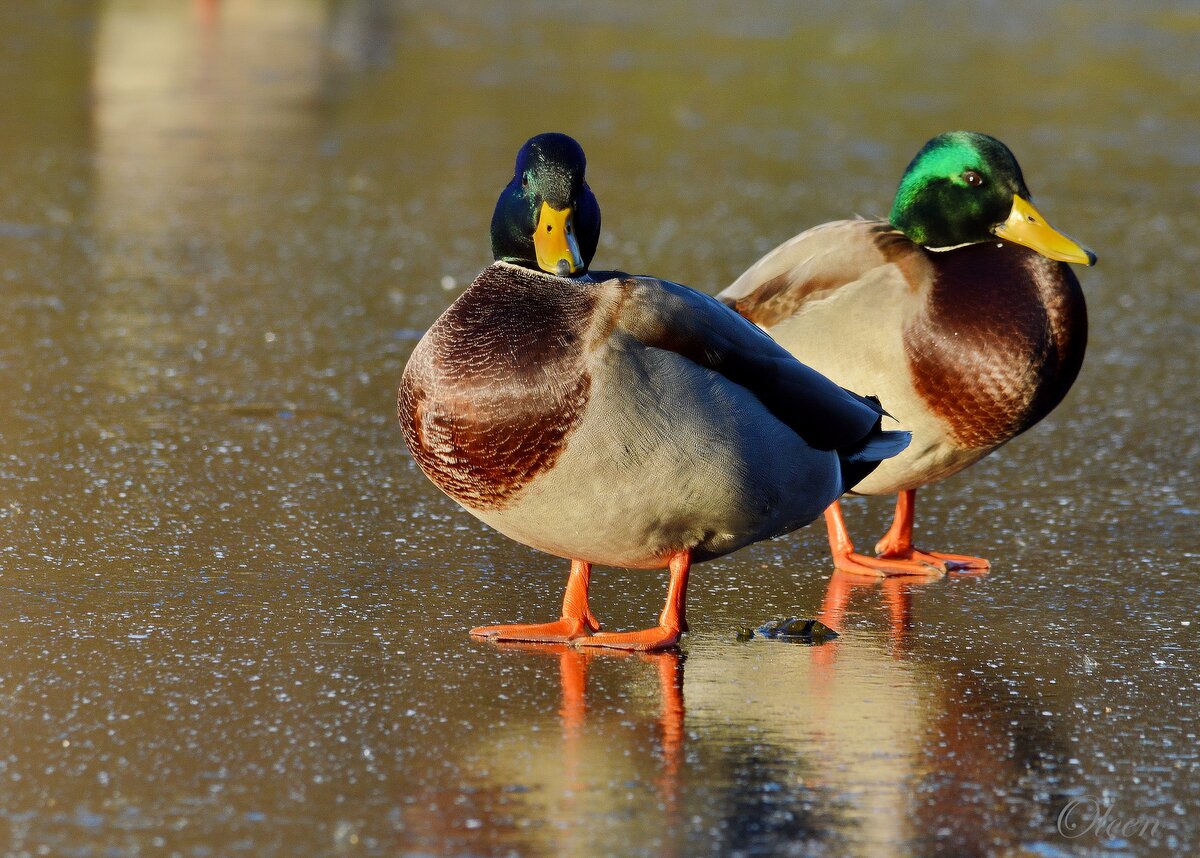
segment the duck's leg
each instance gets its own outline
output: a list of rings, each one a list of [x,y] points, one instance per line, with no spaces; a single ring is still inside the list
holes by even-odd
[[[986,559],[972,556],[919,550],[912,545],[912,533],[915,515],[915,489],[900,491],[897,497],[896,513],[890,529],[876,544],[877,559],[889,562],[904,560],[933,564],[943,564],[950,572],[968,572],[983,573],[991,567]]]
[[[926,577],[941,577],[947,570],[946,564],[931,557],[928,561],[916,559],[875,558],[855,552],[844,519],[839,501],[835,501],[824,513],[829,535],[831,553],[836,569],[847,573],[879,578],[895,575],[918,575]]]
[[[566,643],[598,630],[601,626],[589,609],[588,600],[591,564],[585,561],[573,560],[563,600],[562,615],[558,621],[543,624],[482,626],[471,629],[470,635],[497,640],[547,642]]]
[[[667,649],[676,645],[687,628],[685,613],[686,590],[690,566],[690,550],[685,550],[671,556],[669,561],[670,581],[665,606],[659,618],[658,626],[642,631],[618,633],[600,633],[575,641],[577,646],[599,646],[632,650],[647,651]]]

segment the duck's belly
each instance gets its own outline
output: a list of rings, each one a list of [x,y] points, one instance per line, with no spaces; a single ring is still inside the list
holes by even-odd
[[[871,474],[853,488],[853,494],[882,495],[918,487],[949,476],[972,464],[996,448],[965,448],[956,442],[947,424],[933,413],[914,387],[906,367],[910,364],[900,334],[908,321],[899,309],[887,310],[889,306],[905,306],[903,301],[888,302],[876,293],[872,301],[854,294],[861,289],[899,288],[863,280],[834,291],[828,298],[808,302],[799,312],[767,330],[771,336],[797,358],[840,385],[859,394],[877,396],[896,424],[885,418],[883,427],[910,430],[913,440],[905,451],[882,462]],[[881,336],[879,331],[895,331],[893,336]],[[880,318],[890,312],[894,317]]]
[[[745,389],[670,352],[630,345],[612,350],[597,364],[586,409],[557,462],[501,509],[470,509],[476,516],[509,537],[552,554],[607,565],[635,568],[661,568],[669,555],[686,547],[697,561],[719,556],[752,542],[784,533],[815,520],[840,493],[840,467],[835,453],[812,450]]]

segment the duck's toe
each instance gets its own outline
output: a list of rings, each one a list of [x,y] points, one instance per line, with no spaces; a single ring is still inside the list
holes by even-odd
[[[845,551],[832,554],[836,570],[850,574],[873,578],[885,578],[895,576],[917,576],[925,578],[940,578],[946,575],[949,570],[947,564],[932,557],[924,558],[909,558],[886,556],[873,557],[852,551]]]
[[[572,618],[564,617],[554,622],[539,624],[522,624],[481,626],[469,630],[472,636],[501,641],[516,641],[558,643],[568,643],[585,637],[600,626],[589,613],[585,618]]]
[[[659,625],[653,628],[640,631],[615,633],[599,633],[575,640],[574,645],[581,647],[605,647],[617,649],[639,651],[656,651],[670,649],[677,645],[682,635],[682,631],[679,627]]]
[[[966,555],[922,550],[914,548],[909,551],[911,559],[921,562],[935,564],[944,564],[948,572],[953,575],[984,575],[990,570],[990,562],[984,558]]]

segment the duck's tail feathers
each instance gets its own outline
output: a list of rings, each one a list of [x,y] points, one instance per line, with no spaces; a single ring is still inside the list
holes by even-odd
[[[857,448],[849,452],[842,452],[842,460],[847,463],[856,463],[863,462],[876,463],[899,454],[907,448],[911,441],[911,432],[900,430],[881,430],[872,434]]]
[[[858,445],[850,449],[838,450],[843,480],[843,493],[850,490],[874,471],[881,461],[899,454],[907,448],[911,441],[911,433],[903,430],[882,430],[877,423],[876,428]]]
[[[868,394],[868,395],[859,394],[847,388],[842,388],[848,393],[855,398],[867,405],[878,414],[883,417],[887,417],[894,420],[895,418],[883,408],[881,401],[878,396]]]

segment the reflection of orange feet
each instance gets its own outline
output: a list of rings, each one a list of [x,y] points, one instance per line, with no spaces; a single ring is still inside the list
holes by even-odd
[[[843,628],[849,604],[855,590],[862,592],[881,592],[888,610],[890,635],[893,645],[892,655],[897,658],[904,658],[912,636],[913,620],[913,594],[926,583],[909,577],[891,577],[878,584],[860,578],[835,571],[829,581],[819,618],[832,627]],[[835,644],[814,648],[813,660],[831,665],[839,650]]]
[[[599,624],[591,625],[584,619],[562,618],[555,622],[540,624],[479,626],[470,630],[471,635],[499,641],[516,641],[558,643],[567,643],[588,635],[591,630],[599,628]],[[595,619],[589,616],[590,622],[595,623]]]
[[[619,649],[641,651],[655,651],[669,649],[677,645],[682,635],[681,629],[664,626],[658,626],[654,628],[641,631],[618,633],[600,633],[575,641],[576,645],[582,647],[605,647]]]

